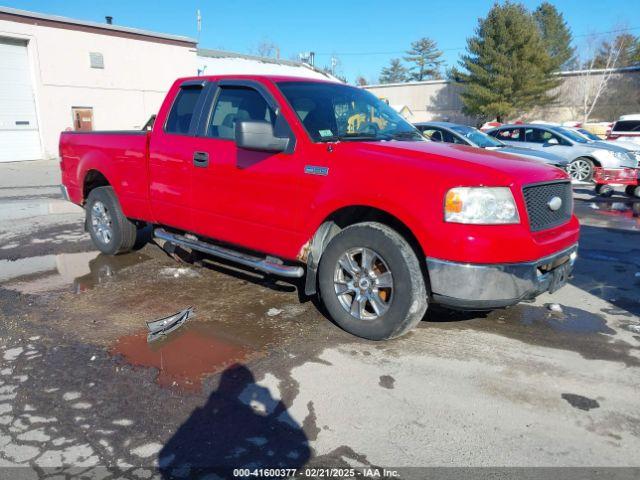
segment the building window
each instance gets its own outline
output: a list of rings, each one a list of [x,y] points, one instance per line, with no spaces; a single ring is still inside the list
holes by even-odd
[[[102,53],[98,52],[91,52],[89,53],[90,57],[90,64],[91,68],[102,69],[104,69],[104,62]]]

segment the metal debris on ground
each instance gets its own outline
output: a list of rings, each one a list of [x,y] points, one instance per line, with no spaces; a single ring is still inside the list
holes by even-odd
[[[194,316],[193,306],[187,308],[167,317],[147,322],[147,326],[149,330],[149,334],[147,336],[147,342],[150,343],[162,338],[174,331],[185,323]]]
[[[549,310],[554,312],[561,313],[563,312],[561,305],[556,303],[548,303],[550,304],[546,304],[546,306]]]

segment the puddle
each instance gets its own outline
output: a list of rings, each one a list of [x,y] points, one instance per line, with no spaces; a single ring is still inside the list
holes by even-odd
[[[635,265],[640,268],[640,249],[636,249],[619,252],[614,250],[594,249],[584,248],[584,247],[579,250],[579,258],[612,263],[618,263],[626,265]]]
[[[138,253],[115,256],[108,256],[96,251],[68,253],[30,257],[13,261],[7,260],[0,260],[0,283],[5,283],[5,288],[19,291],[28,294],[35,294],[55,290],[71,288],[75,293],[80,293],[112,279],[118,271],[130,266],[146,261],[151,257]]]
[[[601,333],[609,335],[615,335],[615,331],[607,326],[606,322],[603,317],[575,308],[566,306],[562,306],[563,313],[552,312],[541,308],[529,308],[521,309],[519,319],[521,323],[527,326],[533,326],[537,324],[559,332],[588,334],[589,333]]]
[[[255,350],[224,335],[214,323],[193,320],[171,334],[165,339],[149,344],[147,340],[147,330],[141,330],[132,335],[121,337],[110,350],[111,355],[121,355],[126,362],[135,366],[156,368],[158,372],[156,382],[165,387],[177,386],[182,389],[199,392],[204,377],[220,371],[235,363],[244,363]]]
[[[589,206],[592,210],[596,210],[605,215],[619,215],[634,218],[640,217],[640,202],[591,202]]]
[[[583,202],[577,201],[575,205],[576,214],[579,216],[581,224],[594,226],[614,228],[618,229],[635,231],[640,230],[640,201],[614,202]]]
[[[433,309],[429,320],[438,324],[438,328],[454,329],[462,331],[469,329],[499,335],[533,345],[576,352],[584,358],[619,362],[627,366],[640,366],[640,359],[637,355],[637,347],[621,338],[614,329],[608,326],[604,317],[578,308],[562,305],[564,313],[560,314],[550,311],[545,307],[521,304],[506,309],[492,311],[479,318],[477,313],[470,312],[466,314],[450,311]]]

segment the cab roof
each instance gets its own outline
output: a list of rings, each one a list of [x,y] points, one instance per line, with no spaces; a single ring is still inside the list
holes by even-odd
[[[299,82],[341,84],[341,82],[332,81],[331,79],[319,79],[294,76],[276,75],[244,75],[227,74],[223,75],[208,75],[189,77],[180,77],[177,81],[182,82],[182,81],[205,80],[209,81],[230,80],[249,80],[278,83],[279,82]]]

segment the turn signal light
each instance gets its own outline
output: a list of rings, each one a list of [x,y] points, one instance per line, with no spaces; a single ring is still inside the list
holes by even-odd
[[[445,206],[445,213],[458,213],[462,212],[463,204],[462,199],[460,195],[457,191],[453,190],[449,190],[446,195]]]

